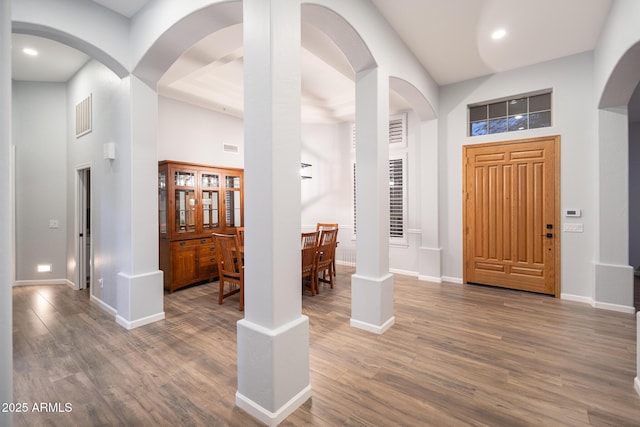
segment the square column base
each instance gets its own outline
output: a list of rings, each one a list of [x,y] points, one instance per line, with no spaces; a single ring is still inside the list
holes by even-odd
[[[163,284],[163,272],[159,270],[148,273],[131,276],[121,272],[117,276],[117,309],[116,322],[127,329],[131,329],[161,320],[165,319],[165,314],[163,310],[164,293]]]
[[[351,326],[379,334],[383,333],[395,323],[395,318],[393,314],[393,274],[388,274],[380,278],[365,277],[354,273],[351,280],[352,293],[351,294],[351,318],[350,322]]]
[[[236,405],[260,421],[270,426],[276,426],[312,396],[309,377],[309,320],[307,316],[302,316],[292,322],[272,330],[243,319],[237,322],[238,356],[238,390],[236,394]]]
[[[627,265],[618,265],[599,263],[595,263],[595,307],[616,311],[631,313],[635,312],[633,300],[634,297],[633,292],[634,273],[632,267]]]

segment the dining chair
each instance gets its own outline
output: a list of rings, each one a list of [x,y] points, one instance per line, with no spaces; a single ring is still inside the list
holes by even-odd
[[[232,235],[213,233],[216,256],[220,281],[219,281],[218,304],[223,304],[223,299],[240,292],[239,310],[243,312],[244,306],[244,270],[243,259],[238,242],[238,237],[234,234]],[[225,283],[228,283],[229,290],[225,293]]]
[[[235,232],[236,230],[236,235],[238,239],[238,243],[240,247],[243,247],[244,245],[244,227],[236,227]]]
[[[329,283],[331,288],[333,288],[334,267],[335,251],[338,229],[325,229],[320,235],[316,259],[316,272],[318,279],[318,286],[320,282]],[[319,293],[319,286],[316,287],[316,293]]]
[[[316,227],[316,231],[317,231],[321,233],[325,230],[338,230],[338,227],[339,228],[337,223],[317,223]],[[335,252],[335,250],[334,249],[334,251],[332,261],[332,266],[334,277],[336,274]],[[336,247],[337,245],[337,237],[336,239]]]
[[[301,270],[301,275],[303,288],[307,282],[313,297],[317,291],[317,282],[318,276],[316,272],[316,261],[318,237],[319,233],[317,232],[301,233],[301,247],[302,245],[301,253],[302,257]]]
[[[316,247],[318,244],[318,238],[320,233],[318,231],[314,232],[309,232],[301,233],[301,242],[302,248],[311,247]]]

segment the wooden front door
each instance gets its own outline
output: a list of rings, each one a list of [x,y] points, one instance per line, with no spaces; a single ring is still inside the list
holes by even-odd
[[[559,207],[559,136],[547,137],[501,143],[472,145],[463,147],[464,175],[463,193],[464,225],[464,282],[491,285],[560,296]]]

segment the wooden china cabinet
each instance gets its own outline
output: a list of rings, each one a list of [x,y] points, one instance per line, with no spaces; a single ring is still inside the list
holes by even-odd
[[[160,268],[164,273],[164,288],[171,292],[185,286],[200,282],[213,280],[218,276],[212,234],[214,232],[231,234],[235,233],[235,228],[243,225],[244,202],[243,197],[243,169],[226,168],[171,161],[160,161],[158,169],[159,244],[159,258]]]

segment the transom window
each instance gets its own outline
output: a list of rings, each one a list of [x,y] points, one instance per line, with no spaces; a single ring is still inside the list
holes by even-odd
[[[521,95],[504,100],[468,106],[469,128],[469,136],[475,136],[539,128],[551,126],[551,91],[530,95]]]

